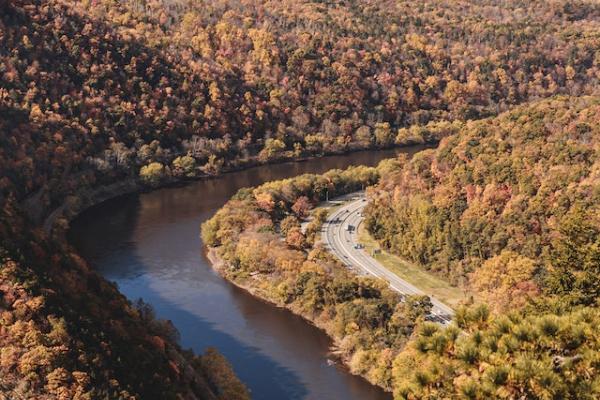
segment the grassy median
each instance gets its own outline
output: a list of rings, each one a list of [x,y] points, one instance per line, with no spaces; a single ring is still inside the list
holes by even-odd
[[[442,279],[414,264],[406,261],[399,257],[381,249],[381,253],[374,256],[377,261],[401,278],[417,287],[427,294],[433,296],[448,305],[454,308],[461,302],[467,301],[471,293],[459,288],[452,286]],[[360,224],[358,232],[358,241],[365,246],[365,251],[372,255],[372,250],[381,248],[376,241],[371,236],[365,228],[363,224]]]

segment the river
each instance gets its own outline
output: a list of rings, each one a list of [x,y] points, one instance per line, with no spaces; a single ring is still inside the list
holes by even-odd
[[[257,299],[218,276],[212,269],[205,255],[199,233],[201,223],[212,216],[238,189],[305,173],[320,173],[333,168],[344,168],[350,165],[373,165],[400,152],[411,154],[423,148],[413,147],[395,150],[362,152],[312,159],[308,161],[261,166],[223,175],[215,179],[195,181],[184,186],[159,189],[149,193],[124,195],[92,207],[73,220],[68,239],[99,273],[117,284],[121,292],[131,300],[142,299],[153,306],[159,318],[171,320],[180,332],[182,346],[200,353],[209,345],[218,348],[232,364],[236,373],[251,391],[253,399],[262,400],[310,399],[319,400],[377,400],[390,399],[391,395],[346,371],[344,367],[327,363],[331,341],[324,333],[297,316]]]

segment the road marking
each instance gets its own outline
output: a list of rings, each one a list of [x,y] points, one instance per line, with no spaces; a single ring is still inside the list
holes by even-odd
[[[322,232],[322,240],[328,249],[347,266],[360,270],[376,277],[387,281],[392,289],[403,295],[426,294],[416,287],[394,274],[363,250],[353,248],[358,242],[353,239],[357,236],[358,228],[363,221],[361,213],[367,203],[363,200],[363,196],[358,199],[354,198],[351,202],[341,207],[328,217],[325,228]],[[431,314],[444,323],[450,322],[453,311],[450,307],[429,295],[433,305]],[[354,232],[347,231],[348,224],[356,226]],[[335,219],[339,219],[339,223],[333,223]]]

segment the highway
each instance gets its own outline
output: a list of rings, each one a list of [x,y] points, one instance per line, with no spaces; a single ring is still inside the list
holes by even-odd
[[[387,269],[358,245],[357,231],[363,220],[362,212],[367,203],[363,193],[356,193],[352,195],[350,200],[332,212],[324,224],[322,232],[322,241],[326,248],[348,267],[356,272],[377,277],[387,281],[392,289],[403,295],[426,295],[424,292]],[[433,304],[430,319],[447,325],[452,319],[453,311],[450,307],[428,294]],[[347,229],[350,224],[356,229],[352,232]]]

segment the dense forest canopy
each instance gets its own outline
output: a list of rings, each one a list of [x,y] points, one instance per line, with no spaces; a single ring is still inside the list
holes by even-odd
[[[109,194],[212,174],[254,163],[360,149],[445,140],[439,150],[387,165],[368,216],[373,234],[388,248],[456,282],[479,290],[495,309],[533,307],[528,299],[538,301],[533,314],[512,316],[510,325],[480,310],[465,314],[461,330],[480,329],[467,337],[413,325],[428,306],[422,298],[402,306],[386,289],[339,271],[339,281],[325,282],[336,263],[321,252],[308,256],[317,225],[306,236],[297,226],[328,181],[319,178],[281,194],[276,183],[254,200],[244,191],[238,201],[258,207],[241,226],[253,226],[262,237],[280,223],[286,238],[276,247],[306,268],[294,294],[298,307],[339,319],[333,334],[344,337],[347,353],[356,355],[352,369],[404,397],[463,395],[469,397],[525,395],[546,398],[584,398],[599,386],[589,380],[597,375],[597,338],[589,328],[598,322],[594,306],[598,298],[597,99],[574,97],[596,94],[600,70],[600,5],[593,0],[337,1],[228,1],[0,0],[0,389],[14,396],[44,398],[246,398],[248,394],[216,351],[198,357],[181,351],[172,325],[155,319],[147,304],[132,305],[76,255],[60,235],[67,222],[56,217],[65,203],[77,210],[93,201],[99,187]],[[518,365],[517,372],[534,369],[515,355],[521,350],[546,364],[558,351],[560,368],[537,376],[477,372],[502,362]],[[421,366],[437,365],[445,373],[398,375],[410,364],[400,355],[410,335],[425,337],[405,347],[419,353]],[[474,359],[473,342],[501,336],[506,343]],[[554,95],[570,95],[479,122],[473,120],[495,116],[518,105]],[[561,381],[551,393],[537,391],[551,379]],[[562,332],[559,338],[537,340],[544,332]],[[418,235],[417,228],[427,227],[425,239]],[[523,337],[523,328],[540,326]],[[321,287],[337,291],[329,298]],[[276,268],[297,267],[283,263]]]
[[[457,311],[455,322],[464,334],[424,325],[394,361],[395,396],[404,399],[435,398],[471,398],[593,399],[599,397],[598,350],[598,310],[600,290],[600,216],[598,207],[600,191],[599,99],[595,97],[559,97],[517,108],[496,118],[467,123],[457,135],[442,140],[438,148],[395,163],[396,171],[385,176],[370,194],[372,200],[365,212],[368,229],[388,249],[458,283],[471,287],[495,311],[491,313],[481,308]]]
[[[372,195],[373,200],[366,212],[366,226],[385,247],[456,282],[473,288],[501,310],[526,304],[526,298],[539,296],[543,292],[557,296],[569,304],[596,305],[600,294],[600,266],[598,262],[600,231],[600,141],[600,104],[597,98],[576,98],[564,97],[523,106],[493,119],[471,122],[465,125],[459,134],[442,140],[438,148],[421,153],[384,178]]]
[[[335,340],[338,353],[353,372],[390,391],[399,399],[461,398],[470,399],[595,399],[599,394],[598,358],[600,347],[598,302],[599,278],[596,160],[597,142],[584,134],[581,123],[594,125],[600,103],[597,98],[560,98],[522,107],[493,119],[469,123],[457,135],[443,140],[438,149],[418,153],[411,159],[386,160],[376,168],[351,168],[345,171],[331,171],[321,176],[307,175],[241,190],[201,228],[204,241],[219,258],[218,272],[257,295],[300,314],[327,331]],[[437,262],[447,262],[447,267],[438,270],[460,276],[464,264],[476,270],[470,276],[474,291],[490,305],[469,304],[456,310],[451,327],[442,327],[425,320],[432,306],[428,296],[400,296],[381,281],[355,275],[324,249],[318,239],[327,211],[321,208],[309,211],[325,198],[326,189],[334,195],[353,191],[380,178],[380,183],[368,192],[371,202],[366,212],[368,226],[383,244],[393,243],[391,250],[403,254],[426,249]],[[515,198],[506,195],[507,188],[536,173],[540,179],[539,189],[519,194],[519,185],[511,192]],[[573,171],[572,180],[557,181],[551,170],[568,171],[562,165],[582,165]],[[503,243],[489,238],[488,232],[516,232]],[[483,185],[479,196],[461,200],[466,194],[479,192],[460,179]],[[488,243],[504,244],[486,259],[476,259],[486,253]],[[463,258],[445,259],[446,254],[463,254]],[[423,262],[424,267],[436,269],[436,262]],[[548,201],[562,203],[555,211]],[[589,163],[577,159],[585,152]],[[531,223],[535,209],[538,224]],[[538,231],[518,233],[527,228]],[[485,231],[470,231],[481,226]]]
[[[180,177],[221,171],[222,167],[254,158],[264,161],[283,157],[436,140],[455,131],[453,126],[438,121],[473,119],[492,115],[525,101],[557,94],[579,95],[596,91],[599,71],[598,3],[590,1],[473,1],[377,2],[339,1],[324,2],[234,1],[93,1],[89,2],[16,0],[2,2],[0,96],[2,139],[1,167],[6,172],[0,184],[4,197],[10,192],[55,206],[82,187],[98,185],[136,175],[144,165],[141,180],[152,185],[170,176]],[[398,130],[416,124],[424,127]]]

